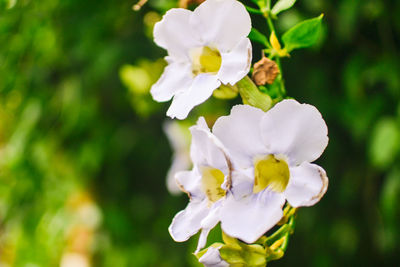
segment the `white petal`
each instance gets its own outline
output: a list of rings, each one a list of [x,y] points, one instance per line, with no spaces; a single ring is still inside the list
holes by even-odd
[[[193,78],[191,72],[191,68],[189,64],[173,62],[166,66],[163,73],[157,82],[152,86],[151,91],[152,96],[155,101],[162,102],[170,100],[176,93],[181,91],[189,87],[193,81]]]
[[[307,206],[311,206],[318,202],[326,192],[328,185],[328,179],[325,172],[322,168],[317,165],[305,162],[297,167],[290,168],[290,178],[289,183],[284,193],[284,194],[290,205],[294,207]]]
[[[190,22],[193,12],[185,9],[179,9],[175,8],[169,10],[163,17],[161,21],[157,22],[154,27],[154,40],[157,45],[167,50],[169,55],[177,59],[188,60],[188,53],[190,48],[195,47],[201,46],[199,36],[196,35],[191,23]]]
[[[242,38],[247,36],[251,29],[251,20],[249,15],[244,6],[239,1],[233,0],[207,0],[194,10],[193,17],[193,27],[196,27],[204,41],[210,44],[216,44],[219,51],[224,52],[231,51]]]
[[[211,230],[212,229],[216,226],[219,221],[219,208],[221,205],[221,201],[218,201],[212,206],[208,215],[201,221],[201,225],[202,231],[200,235],[197,248],[195,253],[196,253],[206,245],[208,235]]]
[[[251,62],[252,58],[252,48],[250,40],[248,38],[244,38],[229,52],[221,53],[222,60],[221,67],[217,75],[220,80],[225,84],[229,84],[234,85],[245,76],[246,76],[250,69]]]
[[[207,126],[203,117],[200,117],[196,125],[191,127],[190,130],[192,134],[192,139],[191,150],[190,154],[194,165],[201,167],[202,166],[212,167],[218,169],[226,174],[228,171],[228,166],[227,159],[225,155],[223,146],[216,136],[212,134]]]
[[[201,190],[200,183],[201,185],[201,175],[197,169],[197,168],[192,169],[194,170],[188,171],[181,171],[176,173],[175,177],[177,185],[181,188],[182,191],[189,194],[192,199],[198,199],[200,200],[205,198],[204,194]]]
[[[219,87],[221,83],[215,75],[205,74],[200,74],[195,77],[193,82],[190,87],[184,91],[177,94],[174,97],[171,105],[166,114],[172,118],[185,119],[192,108],[199,104],[203,102],[210,97],[215,89]]]
[[[188,170],[191,166],[191,162],[189,154],[190,140],[190,134],[189,130],[185,127],[181,126],[177,121],[167,121],[163,123],[163,131],[167,137],[173,151],[173,154],[171,166],[167,174],[167,187],[170,193],[175,195],[181,193],[181,190],[177,184],[175,178],[176,173]]]
[[[283,154],[288,156],[290,165],[296,165],[306,161],[311,162],[319,158],[328,144],[327,127],[319,111],[314,106],[306,104],[301,104],[294,100],[284,100],[276,105],[263,116],[261,126],[262,135],[264,143],[268,145],[272,153],[277,154]]]
[[[173,239],[178,242],[182,242],[188,240],[190,237],[198,232],[201,226],[200,224],[202,219],[208,214],[209,210],[207,205],[209,201],[206,199],[200,202],[195,201],[191,201],[187,206],[185,210],[180,211],[174,218],[169,228],[169,231]]]
[[[266,153],[266,148],[263,144],[260,132],[260,123],[261,119],[264,114],[262,110],[246,105],[237,105],[232,108],[230,115],[221,117],[216,121],[213,127],[213,132],[221,141],[228,150],[233,161],[233,163],[239,165],[236,167],[247,168],[252,166],[254,156],[258,155],[262,155]]]
[[[231,196],[225,200],[220,211],[221,227],[224,232],[233,237],[238,238],[248,243],[253,243],[276,224],[283,217],[282,207],[285,203],[285,199],[283,195],[267,190],[262,191],[262,192],[240,200],[236,200]]]
[[[200,256],[199,262],[203,264],[207,267],[229,267],[229,264],[226,262],[220,257],[219,248],[216,248],[211,246],[211,247],[208,248],[206,253],[201,257]]]
[[[253,194],[254,178],[254,171],[253,167],[248,169],[244,169],[236,170],[232,171],[232,184],[231,191],[235,199],[238,200],[242,198],[248,197],[252,195]]]

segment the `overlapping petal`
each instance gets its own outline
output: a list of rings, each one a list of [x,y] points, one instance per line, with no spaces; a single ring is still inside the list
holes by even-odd
[[[221,83],[215,75],[205,74],[198,74],[194,79],[190,87],[185,90],[175,94],[171,105],[166,114],[172,118],[182,119],[186,118],[191,109],[196,106],[203,102],[210,97],[215,89],[219,87]]]
[[[304,162],[300,166],[294,167],[290,169],[291,177],[288,185],[284,193],[284,194],[290,205],[294,207],[307,206],[311,206],[318,202],[326,192],[328,185],[328,179],[325,171],[321,167],[317,165]]]
[[[201,226],[201,220],[209,213],[209,209],[207,203],[207,199],[200,201],[191,201],[184,210],[180,211],[174,218],[169,228],[170,234],[174,240],[178,242],[182,242],[188,240],[191,236],[195,234],[200,230]]]
[[[274,226],[283,216],[282,208],[285,202],[285,197],[281,194],[266,190],[264,191],[249,197],[238,200],[232,197],[226,198],[220,211],[221,225],[222,230],[230,236],[240,239],[248,243],[252,243],[259,239],[263,234]]]
[[[161,21],[155,24],[154,31],[154,40],[157,45],[167,50],[169,55],[179,62],[180,61],[188,61],[188,50],[193,47],[201,46],[202,43],[198,35],[196,35],[193,27],[191,22],[192,18],[192,12],[188,10],[179,8],[175,8],[169,10],[163,17]]]
[[[150,92],[151,92],[153,99],[159,102],[169,101],[174,95],[184,90],[192,84],[193,80],[191,73],[191,68],[189,64],[185,63],[177,63],[173,62],[166,67],[162,75],[158,81],[153,85]]]
[[[221,52],[222,62],[221,67],[217,75],[220,80],[225,84],[229,84],[234,85],[240,80],[249,72],[251,64],[252,54],[252,49],[250,41],[248,38],[243,38],[233,49],[228,52]]]
[[[194,10],[194,24],[200,35],[203,40],[209,43],[217,45],[218,49],[222,52],[228,52],[236,46],[240,42],[242,38],[247,36],[250,32],[251,28],[251,19],[243,4],[235,0],[207,0]]]
[[[263,144],[260,129],[260,122],[265,113],[261,110],[247,105],[237,105],[233,107],[229,116],[220,117],[214,125],[213,132],[221,141],[228,150],[236,167],[243,168],[247,168],[253,166],[253,156],[261,154],[265,154],[267,149]]]
[[[305,162],[311,162],[319,158],[328,144],[327,127],[319,111],[313,106],[306,104],[301,104],[294,100],[284,100],[276,105],[263,116],[261,123],[261,131],[264,144],[268,146],[272,154],[285,154],[289,159],[290,163],[296,165]]]
[[[228,166],[226,157],[222,143],[211,133],[203,117],[200,117],[198,121],[196,126],[191,127],[192,138],[191,153],[191,157],[194,164],[200,166],[211,166],[222,171],[226,173],[228,170]]]

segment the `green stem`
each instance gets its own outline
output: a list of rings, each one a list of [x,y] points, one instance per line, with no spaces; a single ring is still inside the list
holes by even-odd
[[[290,227],[288,224],[285,224],[282,226],[270,236],[267,238],[266,242],[268,246],[272,245],[272,244],[283,236],[283,234],[287,233],[289,231]]]
[[[266,244],[269,246],[273,244],[274,242],[278,240],[283,236],[287,234],[291,234],[293,232],[295,225],[295,220],[294,215],[292,215],[289,220],[289,222],[281,226],[278,230],[274,232],[271,236],[267,237]]]
[[[286,95],[286,90],[284,85],[283,74],[282,68],[279,55],[276,55],[275,58],[276,58],[276,62],[278,66],[280,73],[280,74],[278,77],[278,78],[280,82],[280,92],[283,99]],[[271,33],[271,35],[273,31],[276,34],[275,28],[270,15],[270,5],[271,1],[269,0],[267,0],[266,4],[267,8],[267,10],[264,14],[265,19],[266,18],[269,29]]]

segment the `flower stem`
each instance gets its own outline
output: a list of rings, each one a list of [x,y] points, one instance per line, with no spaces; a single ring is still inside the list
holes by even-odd
[[[274,31],[276,35],[276,33],[274,25],[270,15],[271,7],[270,9],[271,4],[271,0],[266,0],[266,11],[263,13],[265,18],[266,18],[271,35]],[[278,77],[280,84],[280,92],[283,99],[286,95],[286,91],[283,78],[283,73],[279,55],[275,55],[277,65],[278,65],[280,73]]]

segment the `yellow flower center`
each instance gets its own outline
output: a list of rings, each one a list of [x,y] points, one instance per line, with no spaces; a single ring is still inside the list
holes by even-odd
[[[221,66],[222,60],[221,55],[217,49],[211,48],[207,46],[203,46],[205,47],[194,48],[191,52],[192,66],[192,71],[194,75],[196,75],[202,73],[217,73],[219,70]]]
[[[226,193],[224,189],[221,188],[221,186],[224,181],[224,179],[225,175],[219,170],[215,168],[207,167],[203,167],[202,170],[202,190],[206,195],[210,202],[215,202],[221,198],[225,196]]]
[[[278,159],[273,155],[269,155],[255,161],[255,166],[254,170],[255,174],[255,180],[253,190],[254,193],[257,193],[263,190],[267,187],[276,192],[283,192],[286,188],[289,181],[290,174],[288,164],[283,160]]]

